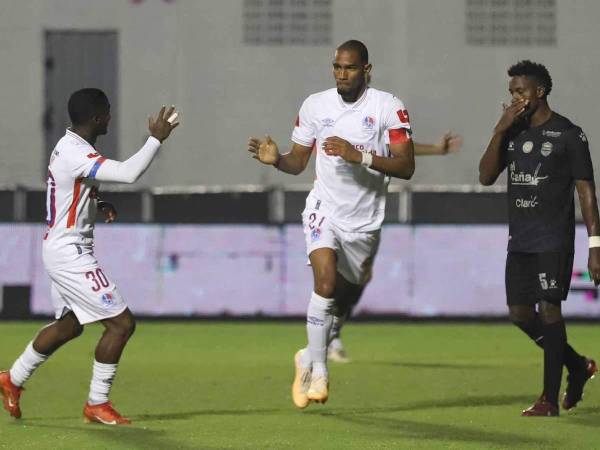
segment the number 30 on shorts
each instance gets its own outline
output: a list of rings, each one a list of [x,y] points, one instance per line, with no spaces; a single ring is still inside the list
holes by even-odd
[[[92,291],[97,292],[102,288],[106,288],[109,286],[109,282],[106,276],[105,276],[100,268],[98,268],[94,271],[88,271],[85,275],[86,279],[91,280],[93,284]]]

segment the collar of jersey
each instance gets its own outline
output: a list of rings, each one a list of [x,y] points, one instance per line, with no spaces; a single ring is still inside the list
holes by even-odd
[[[66,130],[66,134],[85,144],[92,147],[94,146],[88,142],[80,136],[68,128]]]
[[[349,110],[358,110],[360,107],[365,101],[368,95],[368,93],[370,89],[371,88],[367,87],[361,96],[353,103],[347,103],[343,101],[342,97],[338,94],[337,95],[340,106],[344,109]]]

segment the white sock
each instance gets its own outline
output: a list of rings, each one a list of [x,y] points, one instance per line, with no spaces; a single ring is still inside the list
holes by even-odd
[[[33,342],[30,342],[23,353],[20,356],[14,363],[10,370],[10,374],[11,382],[16,386],[20,387],[28,380],[36,368],[48,359],[48,355],[44,355],[37,352],[33,347]]]
[[[105,403],[108,401],[109,392],[116,374],[117,368],[117,364],[108,364],[100,363],[94,360],[93,367],[93,373],[90,388],[88,403],[94,405]]]
[[[301,350],[300,357],[300,363],[301,367],[306,368],[311,368],[312,366],[312,361],[310,353],[308,349],[309,348],[305,348]]]
[[[333,299],[329,298],[325,298],[313,292],[309,304],[307,314],[307,326],[308,348],[313,366],[313,378],[328,375],[326,362],[327,352],[327,344],[333,318],[331,311],[333,304]]]

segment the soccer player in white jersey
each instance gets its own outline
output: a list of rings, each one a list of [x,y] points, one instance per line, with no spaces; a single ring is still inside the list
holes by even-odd
[[[84,419],[89,422],[96,422],[113,425],[131,423],[115,410],[108,398],[122,351],[135,329],[134,317],[114,284],[103,271],[94,255],[93,231],[98,204],[97,189],[98,181],[133,183],[145,172],[158,152],[161,144],[178,124],[168,122],[175,109],[162,107],[156,119],[149,117],[149,136],[143,147],[126,161],[122,162],[106,159],[99,154],[94,145],[98,136],[106,134],[110,118],[110,104],[105,94],[100,89],[88,88],[74,92],[68,101],[68,110],[72,125],[56,145],[50,157],[47,192],[48,228],[43,240],[43,262],[51,280],[51,294],[56,320],[40,330],[9,371],[0,372],[0,390],[3,396],[4,408],[15,418],[21,418],[19,402],[23,384],[48,357],[64,344],[80,335],[85,324],[100,321],[106,328],[96,347],[89,396],[84,408]],[[107,212],[109,222],[115,218],[114,209],[99,207]]]
[[[329,335],[335,316],[342,317],[345,299],[355,291],[360,290],[369,277],[379,242],[380,230],[384,215],[386,192],[390,177],[410,179],[415,169],[414,152],[408,114],[402,102],[393,95],[369,87],[366,79],[372,67],[368,60],[368,51],[363,43],[351,39],[336,48],[333,71],[337,87],[311,95],[303,102],[292,136],[293,145],[290,153],[280,154],[275,143],[267,136],[265,140],[250,138],[248,149],[259,162],[273,165],[281,171],[296,175],[305,170],[314,146],[317,154],[315,184],[306,201],[306,206],[302,216],[308,254],[314,277],[314,289],[310,299],[307,314],[307,328],[308,346],[295,354],[296,374],[292,388],[292,395],[295,406],[305,408],[311,401],[325,403],[329,394],[329,382],[326,357]],[[385,141],[385,132],[389,134],[389,147]]]

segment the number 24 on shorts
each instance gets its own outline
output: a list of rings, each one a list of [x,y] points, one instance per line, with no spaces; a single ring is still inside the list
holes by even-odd
[[[308,225],[309,229],[313,230],[315,227],[320,228],[325,220],[325,216],[322,216],[318,222],[316,226],[315,223],[316,223],[318,218],[317,213],[312,212],[309,216]]]

